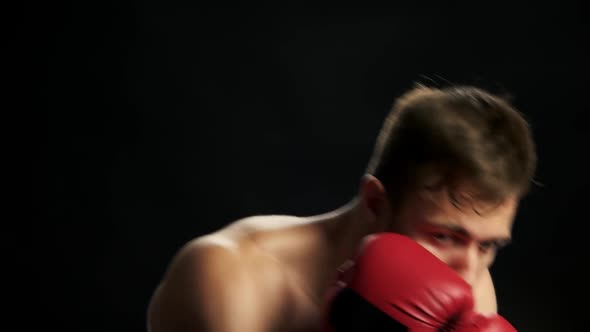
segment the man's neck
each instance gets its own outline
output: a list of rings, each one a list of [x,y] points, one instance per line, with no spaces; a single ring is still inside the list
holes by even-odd
[[[378,231],[377,227],[369,222],[363,215],[359,200],[356,198],[350,202],[343,206],[329,213],[315,217],[316,218],[324,237],[326,246],[325,250],[330,253],[327,265],[335,270],[347,261],[353,258],[363,238],[368,235]]]

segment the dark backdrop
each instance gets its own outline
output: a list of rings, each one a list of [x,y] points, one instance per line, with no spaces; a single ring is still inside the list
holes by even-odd
[[[144,331],[147,302],[175,251],[187,241],[247,215],[268,213],[308,215],[327,211],[347,202],[355,193],[379,127],[394,98],[418,81],[434,84],[475,84],[498,93],[509,93],[531,123],[538,146],[539,164],[537,180],[544,184],[525,199],[517,217],[513,245],[502,252],[493,268],[501,312],[522,331],[572,331],[578,317],[572,314],[578,306],[570,302],[580,294],[581,264],[587,258],[583,231],[588,162],[587,50],[588,34],[587,12],[576,2],[521,4],[447,2],[443,5],[349,6],[339,2],[331,6],[304,6],[294,1],[268,6],[137,1],[27,4],[18,15],[13,62],[20,73],[14,82],[25,87],[25,138],[33,142],[33,222],[27,223],[25,237],[14,241],[19,269],[31,278],[14,304],[30,313],[23,323],[64,331]]]

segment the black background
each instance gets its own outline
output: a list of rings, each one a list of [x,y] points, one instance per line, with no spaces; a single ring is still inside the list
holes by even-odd
[[[417,81],[435,84],[474,84],[498,93],[509,93],[530,122],[538,145],[539,163],[537,180],[543,184],[523,201],[514,230],[514,244],[502,252],[493,268],[501,312],[521,331],[573,331],[579,306],[570,302],[581,294],[581,263],[587,261],[583,230],[587,190],[588,95],[588,26],[587,13],[580,2],[541,3],[457,2],[363,6],[340,3],[321,6],[292,1],[270,5],[145,1],[81,2],[26,4],[15,16],[20,21],[10,31],[16,43],[8,50],[17,73],[12,84],[25,93],[19,105],[26,129],[22,139],[34,147],[20,153],[32,156],[33,222],[23,224],[26,232],[12,241],[18,271],[32,279],[18,289],[13,307],[24,310],[23,327],[37,325],[62,331],[144,331],[147,302],[175,251],[190,238],[210,232],[240,217],[268,213],[306,215],[325,212],[344,204],[354,195],[381,122],[394,99]]]

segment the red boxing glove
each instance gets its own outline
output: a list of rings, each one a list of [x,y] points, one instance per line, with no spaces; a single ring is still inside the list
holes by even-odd
[[[467,315],[464,316],[464,321],[458,323],[465,326],[456,329],[457,332],[517,332],[517,330],[505,319],[501,315],[485,316],[481,315],[473,312],[471,316]]]
[[[480,316],[473,312],[473,300],[471,287],[457,274],[445,264],[410,238],[395,233],[383,233],[370,236],[364,241],[356,258],[354,265],[347,274],[348,283],[331,293],[324,313],[325,331],[383,331],[394,332],[398,331],[423,332],[445,331],[472,332],[476,331],[497,332],[516,331],[500,324],[506,321]]]

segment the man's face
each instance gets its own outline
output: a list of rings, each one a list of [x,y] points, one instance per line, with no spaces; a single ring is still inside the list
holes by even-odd
[[[518,204],[516,197],[510,197],[499,203],[492,205],[469,199],[463,195],[461,199],[456,200],[444,189],[426,191],[411,195],[403,204],[396,219],[395,231],[406,235],[412,238],[457,272],[470,284],[476,282],[491,265],[498,250],[510,242],[512,224]],[[460,190],[454,192],[469,192]]]

